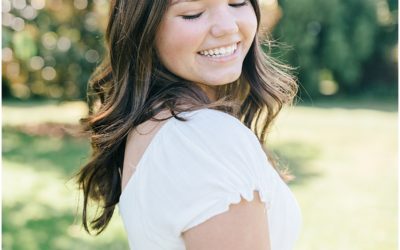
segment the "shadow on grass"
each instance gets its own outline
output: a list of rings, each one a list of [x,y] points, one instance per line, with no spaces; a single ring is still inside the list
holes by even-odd
[[[76,138],[68,136],[62,137],[36,136],[32,136],[12,127],[3,127],[3,159],[14,162],[23,164],[31,167],[36,170],[56,171],[62,174],[67,178],[72,176],[88,159],[89,153],[89,143],[87,139],[83,138]]]
[[[16,182],[12,187],[3,187],[3,197],[12,197],[3,200],[2,213],[2,249],[9,250],[15,250],[94,249],[128,249],[125,235],[111,232],[115,236],[111,237],[90,238],[84,235],[85,233],[80,227],[80,218],[76,214],[76,204],[64,203],[72,197],[61,193],[55,201],[53,196],[43,197],[47,190],[57,190],[65,183],[51,180],[46,181],[52,172],[59,174],[67,181],[71,180],[72,176],[86,160],[89,152],[89,144],[87,139],[77,138],[66,136],[62,137],[34,136],[25,133],[11,127],[4,127],[3,132],[3,161],[15,163],[22,169],[12,168],[8,165],[4,171],[15,171],[19,176],[30,175],[25,171],[32,168],[41,178],[31,176],[22,180],[34,183],[43,183],[43,185],[32,184],[24,185],[30,188],[17,188],[21,185]],[[71,192],[71,196],[76,194]]]
[[[321,177],[322,173],[312,168],[312,162],[319,157],[320,153],[319,149],[313,146],[307,144],[293,141],[295,142],[286,142],[282,144],[274,144],[269,147],[274,159],[277,164],[279,169],[285,169],[289,170],[290,174],[296,178],[288,183],[288,184],[292,186],[299,186],[309,182],[314,178]]]
[[[126,241],[123,237],[116,237],[110,241],[104,242],[97,242],[95,239],[91,241],[80,238],[84,232],[74,223],[75,219],[75,215],[68,212],[61,212],[45,205],[35,204],[39,213],[28,212],[30,204],[24,204],[20,203],[12,206],[3,206],[2,216],[3,220],[2,229],[2,249],[7,250],[46,250],[97,249],[124,249],[128,249]],[[74,230],[77,231],[74,238]]]

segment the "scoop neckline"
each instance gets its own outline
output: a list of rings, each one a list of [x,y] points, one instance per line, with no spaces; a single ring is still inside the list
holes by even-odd
[[[119,203],[126,195],[127,190],[135,181],[133,180],[137,178],[137,174],[139,170],[144,163],[150,152],[163,133],[169,125],[170,124],[177,120],[176,117],[173,116],[167,119],[167,120],[159,129],[155,134],[149,143],[147,147],[140,158],[140,159],[136,165],[136,169],[127,182],[127,183],[123,189],[121,189],[121,193],[119,199]],[[189,111],[184,111],[177,114],[178,116],[182,114],[196,113],[203,110],[207,110],[209,108],[204,108],[206,109],[201,109]]]

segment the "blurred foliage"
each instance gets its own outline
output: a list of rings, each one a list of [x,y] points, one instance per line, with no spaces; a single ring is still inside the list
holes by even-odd
[[[282,18],[278,21],[267,20],[270,29],[277,23],[273,33],[278,42],[287,45],[291,48],[284,54],[279,56],[298,69],[299,79],[305,93],[313,96],[362,93],[367,90],[397,93],[397,0],[300,0],[294,1],[278,0]],[[42,97],[68,100],[73,99],[81,99],[85,97],[88,78],[104,55],[104,32],[107,20],[109,0],[2,0],[3,33],[2,40],[3,97],[15,97],[21,99]],[[277,0],[260,0],[264,6],[278,8]],[[265,13],[268,18],[270,13]]]
[[[3,73],[3,97],[13,96],[22,99],[37,97],[45,97],[65,99],[82,99],[85,95],[88,78],[95,67],[99,63],[104,52],[103,39],[103,31],[106,24],[105,19],[108,13],[108,0],[29,0],[2,0],[3,18],[2,65]]]
[[[397,24],[398,4],[396,0],[299,0],[295,1],[285,0],[279,0],[283,16],[274,31],[274,36],[278,41],[291,47],[284,56],[287,62],[298,67],[299,80],[306,92],[312,96],[342,94],[353,94],[372,91],[380,91],[393,96],[397,94]]]

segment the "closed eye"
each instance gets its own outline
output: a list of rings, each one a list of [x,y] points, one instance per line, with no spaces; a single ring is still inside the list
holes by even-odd
[[[238,8],[244,6],[248,4],[248,0],[245,1],[241,3],[229,4],[229,6],[236,8]]]
[[[186,20],[191,20],[199,18],[202,14],[202,11],[201,13],[193,15],[183,15],[182,18]]]
[[[181,16],[183,19],[188,20],[193,20],[198,18],[204,13],[202,12],[194,15],[185,15]],[[247,0],[241,3],[239,3],[229,4],[229,6],[236,8],[237,8],[248,5],[249,0]]]

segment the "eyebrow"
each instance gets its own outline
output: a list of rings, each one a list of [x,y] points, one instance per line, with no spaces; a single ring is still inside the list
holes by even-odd
[[[196,2],[200,0],[172,0],[171,5],[171,6],[184,2]]]

